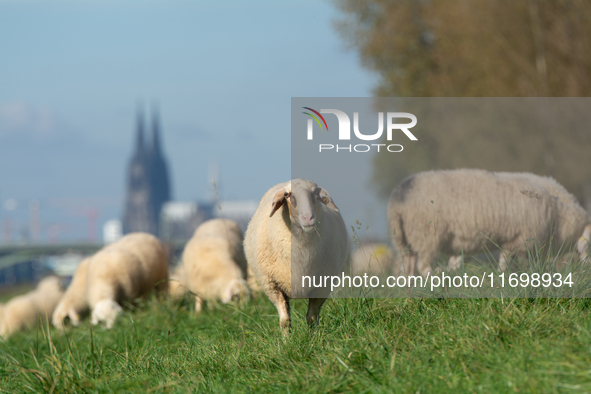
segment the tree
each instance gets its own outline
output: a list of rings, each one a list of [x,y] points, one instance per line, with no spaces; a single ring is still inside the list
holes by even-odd
[[[381,76],[373,94],[378,97],[583,97],[591,94],[591,3],[583,0],[564,1],[560,0],[444,0],[342,0],[335,3],[344,16],[336,24],[338,30],[348,43],[359,52],[363,65]],[[373,180],[384,196],[405,176],[418,171],[440,168],[476,167],[492,170],[527,171],[554,176],[580,199],[591,182],[591,166],[588,158],[591,151],[591,132],[583,124],[590,101],[568,100],[560,104],[540,105],[549,113],[539,113],[537,118],[520,119],[519,108],[502,108],[513,126],[491,135],[491,130],[477,121],[494,117],[493,112],[459,123],[442,138],[440,130],[432,125],[421,129],[421,149],[411,157],[401,158],[386,152],[375,155]],[[566,127],[554,118],[564,116],[565,112],[578,116],[579,122],[574,127]]]

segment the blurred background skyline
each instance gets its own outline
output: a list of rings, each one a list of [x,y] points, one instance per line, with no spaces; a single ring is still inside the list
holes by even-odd
[[[14,241],[32,238],[42,242],[101,240],[104,221],[122,217],[128,166],[134,150],[137,110],[143,107],[149,127],[153,107],[160,113],[162,145],[169,169],[173,201],[206,201],[214,196],[208,177],[212,170],[218,173],[220,199],[257,201],[269,187],[290,177],[290,100],[292,96],[369,96],[375,77],[361,68],[357,53],[347,49],[332,25],[339,11],[329,2],[302,1],[295,4],[288,2],[254,1],[247,4],[238,1],[212,2],[168,1],[92,1],[81,3],[70,1],[0,1],[0,46],[4,55],[0,70],[0,221],[9,219]]]
[[[591,96],[591,56],[587,50],[591,36],[591,4],[584,1],[529,0],[524,2],[500,1],[403,1],[359,0],[280,2],[261,1],[249,2],[130,1],[50,2],[0,0],[0,47],[5,55],[0,66],[0,219],[14,240],[57,241],[69,240],[100,240],[104,221],[122,217],[130,161],[134,152],[138,111],[144,113],[148,135],[154,113],[159,114],[162,145],[168,167],[173,201],[213,202],[212,176],[216,178],[219,200],[242,202],[232,207],[244,213],[272,185],[291,177],[290,97],[540,97]],[[376,154],[364,164],[368,187],[346,196],[350,205],[363,198],[384,199],[405,176],[428,169],[474,167],[500,171],[526,171],[553,176],[587,206],[591,208],[591,166],[586,165],[591,147],[591,132],[584,127],[565,124],[547,111],[536,121],[551,127],[529,127],[516,121],[513,127],[496,130],[476,112],[443,133],[436,123],[421,123],[420,154]],[[586,101],[563,107],[574,118],[588,111]],[[196,207],[177,205],[169,213],[180,217]]]

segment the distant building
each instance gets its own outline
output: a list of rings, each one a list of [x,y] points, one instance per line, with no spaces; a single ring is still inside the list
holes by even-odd
[[[196,228],[202,223],[207,220],[215,218],[222,218],[236,221],[244,232],[248,224],[258,205],[256,201],[223,201],[219,203],[200,203],[191,201],[179,202],[168,202],[164,204],[161,214],[161,220],[160,235],[163,240],[170,241],[185,241],[191,238]]]
[[[87,256],[75,253],[67,253],[63,255],[52,256],[48,257],[45,262],[45,266],[52,271],[55,275],[65,277],[72,277],[81,261]]]
[[[129,166],[126,195],[126,200],[123,221],[123,234],[140,231],[158,235],[161,208],[163,204],[171,199],[171,193],[167,165],[162,150],[160,138],[160,128],[158,115],[156,111],[153,112],[152,129],[152,142],[147,144],[144,140],[144,117],[142,112],[138,111],[137,120],[136,143],[135,150]]]
[[[217,204],[213,211],[213,216],[217,218],[222,218],[232,220],[238,223],[243,232],[245,232],[248,225],[258,206],[258,202],[253,200],[240,200],[236,201],[221,201],[218,208]]]
[[[170,241],[185,241],[191,238],[196,228],[203,222],[212,218],[212,204],[205,204],[189,201],[184,202],[168,202],[164,204],[161,214],[161,220],[160,235],[163,240]]]
[[[123,233],[122,222],[118,219],[111,219],[106,222],[103,226],[103,242],[106,244],[112,243],[116,241],[122,237]]]

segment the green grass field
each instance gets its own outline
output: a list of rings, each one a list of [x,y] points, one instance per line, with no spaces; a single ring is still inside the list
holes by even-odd
[[[503,301],[495,299],[337,299],[328,301],[322,311],[320,325],[311,332],[306,325],[304,316],[307,300],[292,301],[294,320],[291,335],[286,339],[280,330],[275,308],[262,294],[240,311],[229,305],[215,306],[196,316],[189,308],[153,299],[120,316],[114,329],[92,328],[87,321],[63,334],[41,326],[36,330],[15,335],[0,346],[0,392],[7,392],[292,392],[422,392],[591,392],[591,301],[584,299],[516,299]]]

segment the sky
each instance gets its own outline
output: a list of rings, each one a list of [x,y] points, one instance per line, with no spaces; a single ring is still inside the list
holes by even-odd
[[[290,178],[290,103],[292,97],[369,97],[376,77],[361,67],[358,55],[347,47],[332,25],[340,13],[330,1],[108,1],[0,1],[0,203],[0,220],[25,218],[25,209],[32,199],[41,201],[41,220],[44,228],[66,221],[64,236],[73,237],[86,232],[84,214],[89,208],[97,208],[99,227],[105,220],[121,216],[127,166],[132,154],[137,107],[143,106],[147,119],[154,104],[159,108],[164,150],[169,164],[174,200],[206,200],[212,196],[208,181],[208,165],[218,163],[220,179],[220,198],[225,199],[259,199],[269,187]],[[8,212],[4,203],[10,199],[18,200],[18,210]]]

